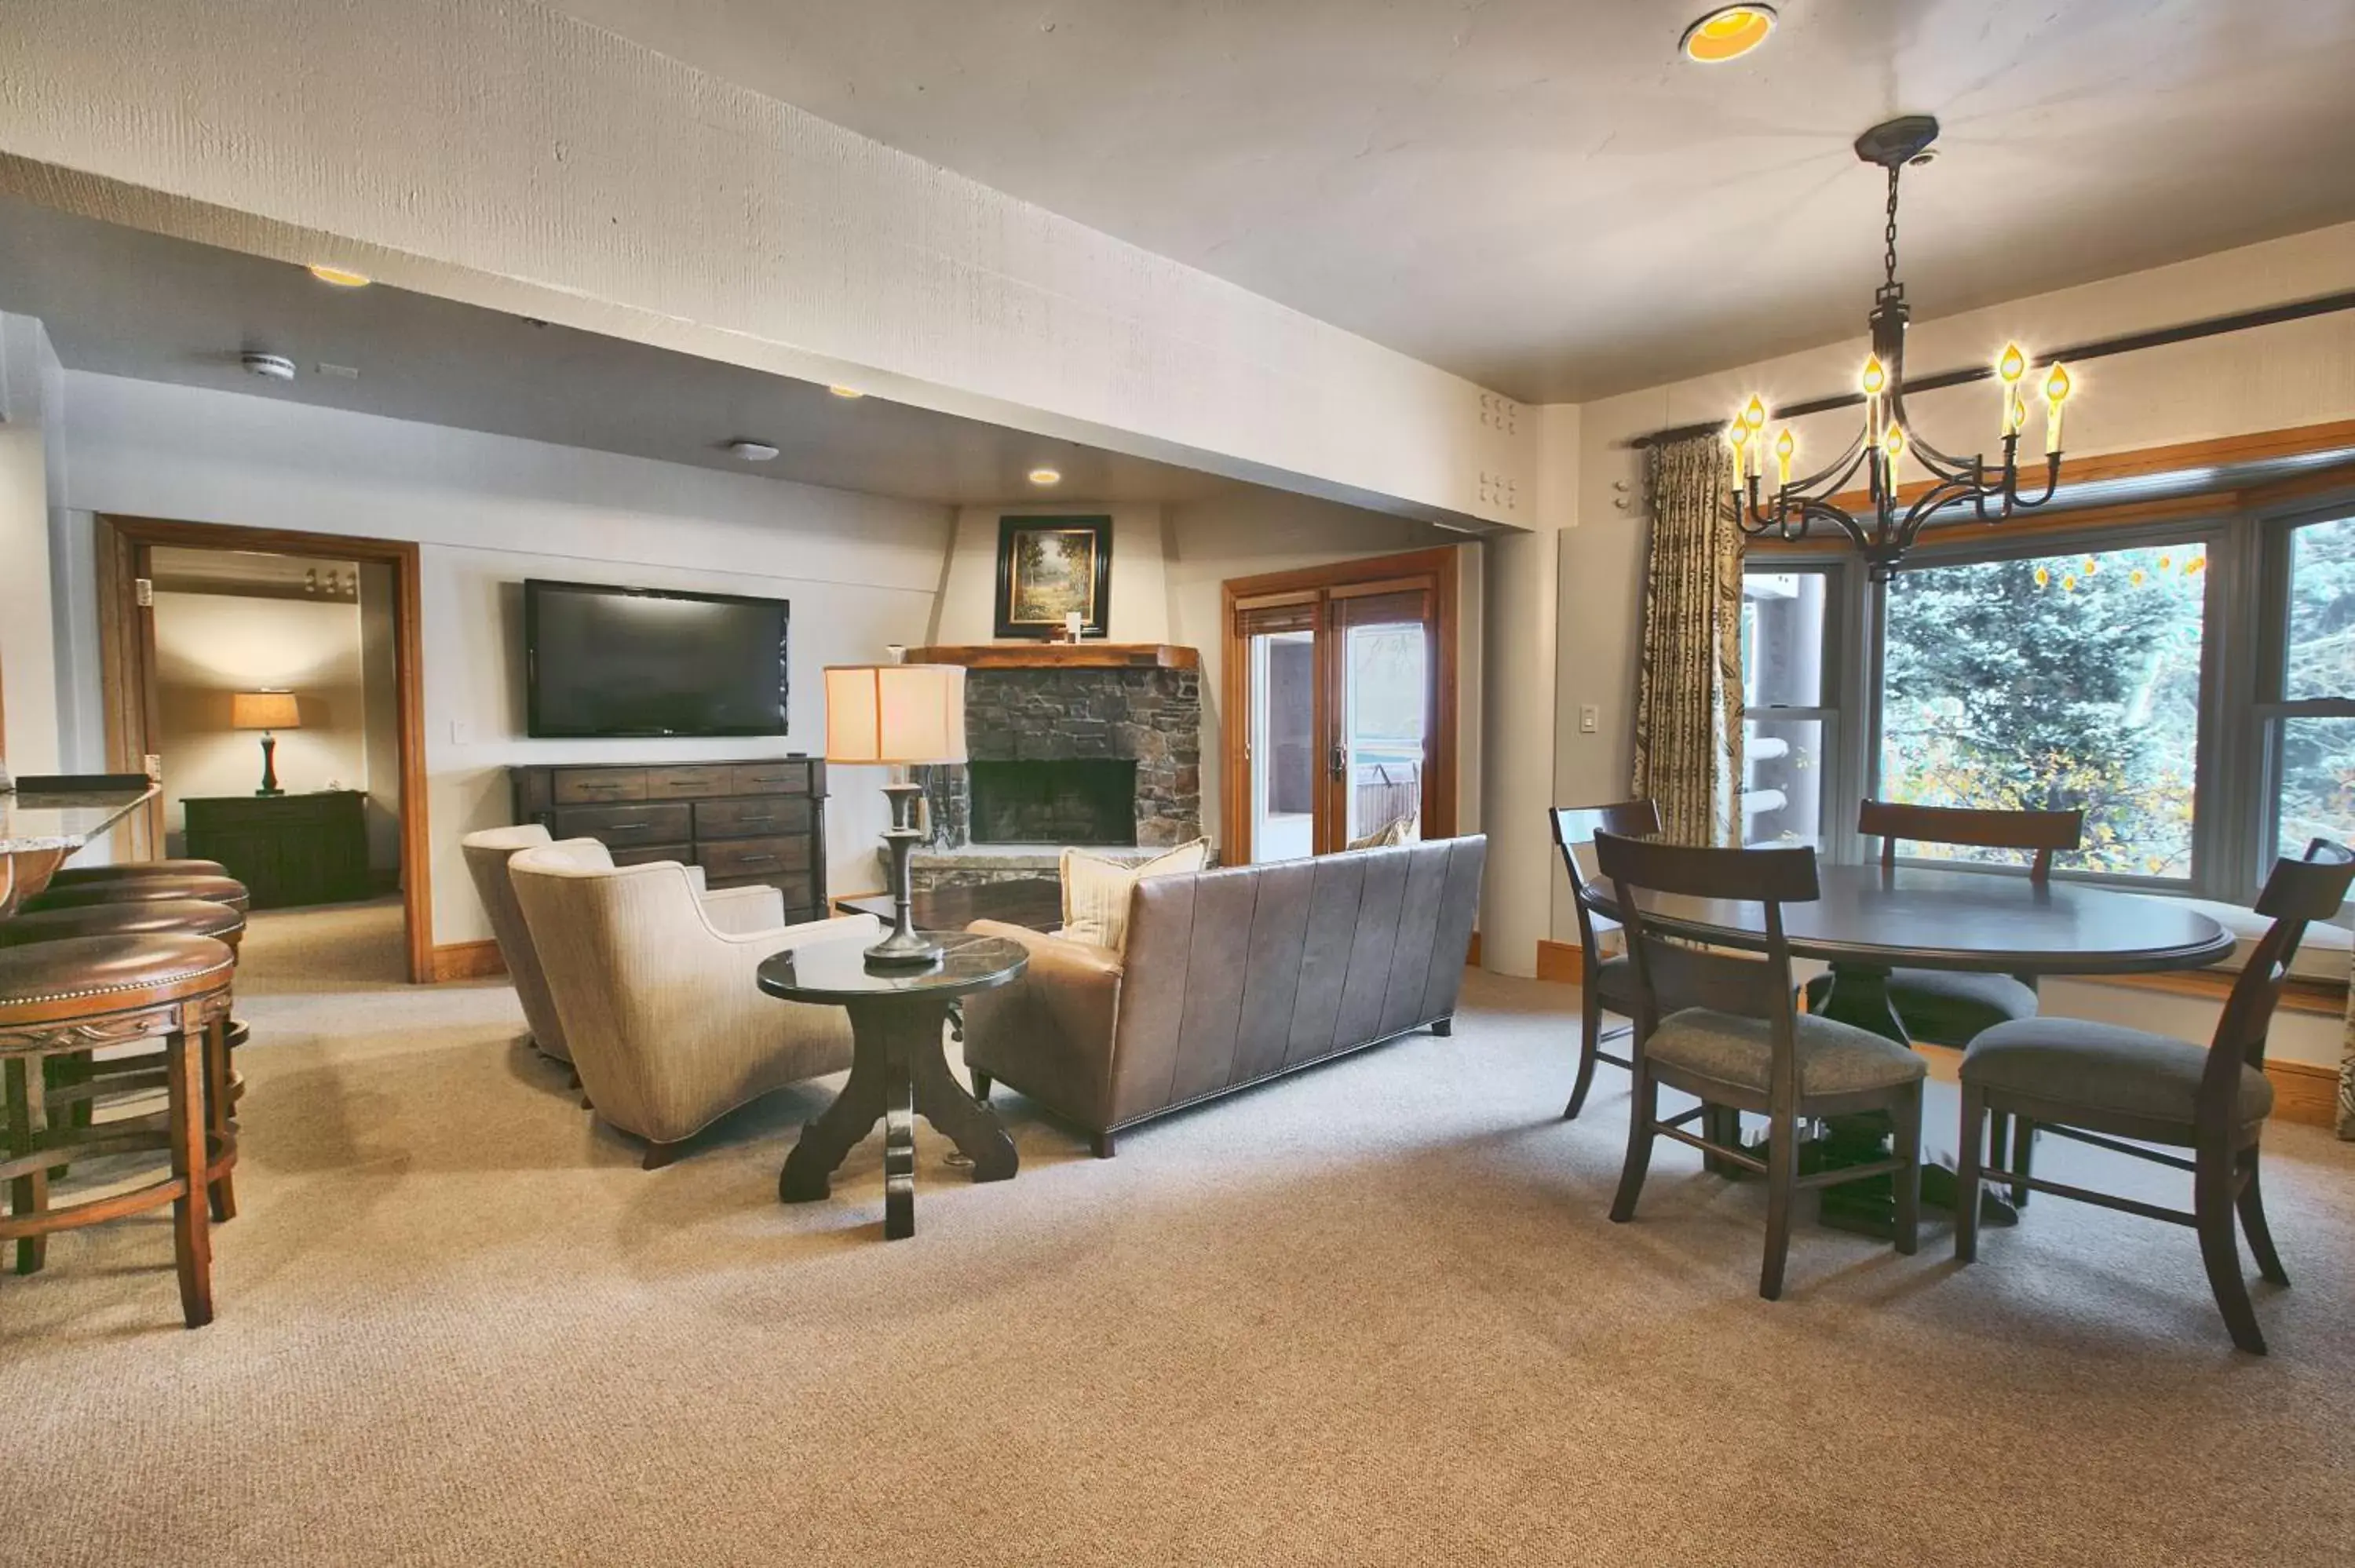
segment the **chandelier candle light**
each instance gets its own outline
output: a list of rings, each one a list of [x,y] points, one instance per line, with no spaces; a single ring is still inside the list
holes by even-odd
[[[2053,362],[2039,387],[2045,407],[2045,471],[2041,494],[2020,493],[2018,450],[2029,422],[2029,357],[2017,344],[2008,344],[1992,367],[2002,395],[1999,413],[2000,466],[1991,469],[1983,455],[1959,460],[1943,452],[1914,431],[1904,409],[1903,347],[1910,312],[1895,271],[1900,170],[1923,156],[1940,130],[1934,118],[1912,115],[1870,129],[1854,144],[1859,157],[1888,171],[1883,281],[1869,316],[1872,347],[1859,381],[1866,412],[1861,429],[1838,459],[1795,482],[1791,475],[1797,440],[1787,427],[1774,439],[1774,489],[1765,492],[1768,408],[1755,395],[1737,411],[1725,434],[1733,457],[1732,515],[1745,535],[1795,542],[1806,538],[1817,524],[1837,528],[1865,556],[1872,582],[1886,582],[1933,517],[1966,507],[1977,522],[1995,523],[2046,504],[2055,493],[2061,468],[2062,413],[2073,387],[2066,367]],[[1900,503],[1901,467],[1908,459],[1927,472],[1930,482],[1909,504]],[[1854,514],[1835,500],[1851,485],[1862,469],[1870,514]]]

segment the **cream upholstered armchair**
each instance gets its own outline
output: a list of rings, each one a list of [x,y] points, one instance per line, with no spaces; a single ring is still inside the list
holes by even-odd
[[[573,1058],[508,874],[508,860],[518,852],[552,843],[547,829],[536,823],[474,832],[461,838],[461,847],[471,876],[490,921],[501,958],[518,994],[534,1046],[551,1058],[570,1064]],[[684,867],[712,923],[724,932],[744,932],[775,928],[783,924],[783,895],[775,888],[762,885],[706,892],[702,867]],[[584,864],[612,863],[598,840],[563,841],[575,858]]]
[[[616,869],[594,842],[569,841],[520,851],[507,863],[516,896],[587,1097],[606,1121],[647,1141],[646,1169],[669,1163],[684,1140],[727,1112],[782,1086],[848,1067],[852,1032],[842,1010],[773,1000],[758,991],[754,972],[762,959],[794,947],[837,941],[873,942],[880,927],[864,916],[784,926],[751,930],[724,928],[682,865],[665,862]]]

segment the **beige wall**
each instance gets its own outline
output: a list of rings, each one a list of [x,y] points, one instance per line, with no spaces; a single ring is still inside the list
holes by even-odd
[[[360,608],[349,601],[314,601],[225,594],[160,591],[155,595],[155,662],[166,832],[178,853],[187,797],[252,796],[262,774],[259,733],[229,727],[232,694],[279,687],[297,694],[302,727],[278,733],[274,765],[281,787],[290,793],[369,787]]]
[[[26,316],[0,314],[0,679],[1,758],[13,775],[55,772],[60,768],[55,648],[50,604],[50,523],[48,472],[59,410],[58,367],[41,323]]]

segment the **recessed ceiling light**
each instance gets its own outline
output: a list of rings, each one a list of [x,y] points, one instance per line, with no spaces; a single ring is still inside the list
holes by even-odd
[[[1060,482],[1062,476],[1059,470],[1043,466],[1030,470],[1027,477],[1031,484],[1042,487],[1053,486]]]
[[[368,277],[353,271],[322,265],[312,265],[307,269],[313,276],[322,281],[339,288],[356,289],[369,286],[373,281]]]
[[[847,399],[858,399],[866,396],[862,391],[846,386],[836,385],[828,387],[828,391],[837,397]]]
[[[1723,63],[1741,58],[1763,45],[1774,27],[1778,16],[1772,7],[1759,3],[1725,5],[1694,21],[1682,35],[1679,47],[1686,58],[1703,64]]]
[[[732,455],[748,461],[769,461],[779,456],[780,449],[774,445],[748,440],[740,440],[729,442],[725,450]]]

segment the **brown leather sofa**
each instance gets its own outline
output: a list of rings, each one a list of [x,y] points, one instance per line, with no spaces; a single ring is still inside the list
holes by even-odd
[[[964,1057],[979,1094],[999,1079],[1091,1132],[1097,1155],[1110,1158],[1118,1129],[1420,1028],[1448,1033],[1476,912],[1487,841],[1471,836],[1311,859],[1146,879],[1133,892],[1124,954],[994,921],[969,927],[1022,943],[1031,966],[1016,984],[966,999]]]

